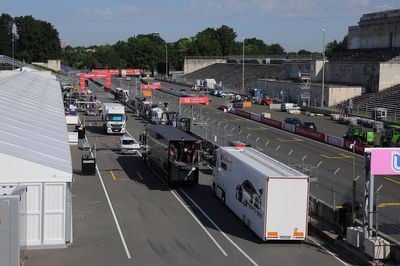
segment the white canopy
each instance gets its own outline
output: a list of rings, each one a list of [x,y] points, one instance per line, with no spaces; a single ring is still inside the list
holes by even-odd
[[[0,80],[0,165],[2,165],[2,173],[0,177],[0,183],[21,182],[72,182],[72,169],[70,149],[60,86],[59,82],[51,79],[50,75],[44,75],[38,72],[20,72],[20,73]]]

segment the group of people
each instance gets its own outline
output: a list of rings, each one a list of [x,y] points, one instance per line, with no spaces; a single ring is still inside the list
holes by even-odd
[[[185,142],[183,138],[181,140],[175,144],[170,144],[169,152],[170,160],[188,163],[200,163],[202,159],[202,146],[203,142],[202,140],[198,140],[194,143],[190,142]]]

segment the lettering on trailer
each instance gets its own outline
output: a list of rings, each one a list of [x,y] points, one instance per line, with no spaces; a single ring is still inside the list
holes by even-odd
[[[400,148],[370,148],[371,156],[371,175],[400,175]]]
[[[180,97],[180,103],[183,104],[208,104],[209,102],[209,98],[207,97]]]

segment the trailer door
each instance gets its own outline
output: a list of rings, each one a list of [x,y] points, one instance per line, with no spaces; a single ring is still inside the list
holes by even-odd
[[[308,199],[308,179],[304,178],[299,179],[293,178],[282,178],[280,179],[269,179],[268,187],[267,200],[266,238],[266,240],[278,239],[285,240],[304,240],[307,233]]]

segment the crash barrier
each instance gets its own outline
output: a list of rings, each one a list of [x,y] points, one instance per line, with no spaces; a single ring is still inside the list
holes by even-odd
[[[246,111],[240,109],[236,109],[230,108],[229,112],[238,116],[262,123],[269,126],[280,129],[311,139],[331,145],[337,147],[348,150],[353,150],[352,141],[345,140],[341,137],[339,137],[316,131],[313,131],[297,127],[297,126],[262,116],[259,114]],[[364,154],[364,150],[367,145],[360,143],[356,143],[354,146],[354,152],[362,155]],[[228,107],[222,104],[218,109],[223,111],[224,110],[228,110]]]

